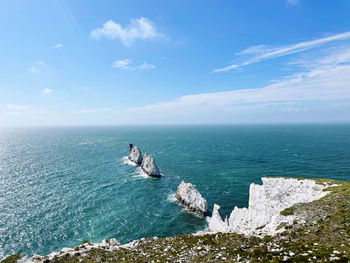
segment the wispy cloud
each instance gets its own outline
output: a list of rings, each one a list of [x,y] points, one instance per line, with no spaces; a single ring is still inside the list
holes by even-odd
[[[29,70],[33,73],[40,73],[45,66],[46,68],[46,63],[45,63],[42,61],[37,61],[33,63]]]
[[[298,72],[279,79],[257,88],[245,89],[234,89],[222,92],[202,93],[182,96],[169,101],[159,102],[139,107],[127,108],[109,112],[103,112],[99,109],[92,109],[85,112],[101,112],[101,116],[109,120],[116,120],[120,123],[130,123],[130,116],[133,116],[133,123],[143,124],[206,123],[238,123],[279,122],[298,122],[303,121],[307,122],[328,121],[350,121],[350,43],[343,44],[317,50],[303,54],[302,60],[296,61]],[[245,50],[246,53],[255,52],[262,47],[255,47],[255,49]]]
[[[299,58],[292,61],[287,64],[292,65],[300,65],[305,68],[309,68],[309,69],[321,67],[323,66],[334,67],[341,64],[346,64],[350,62],[350,45],[345,45],[341,46],[337,45],[338,46],[322,49],[324,50],[319,50],[314,54],[305,58]]]
[[[139,66],[138,67],[139,69],[144,70],[150,70],[155,69],[155,65],[149,64],[145,62]]]
[[[45,88],[42,90],[42,93],[45,95],[47,95],[53,92],[53,89]]]
[[[244,108],[250,108],[255,105],[269,105],[277,103],[306,103],[312,101],[323,101],[350,100],[350,54],[350,47],[330,53],[330,54],[317,60],[313,60],[314,68],[305,68],[305,71],[288,76],[273,83],[261,88],[235,90],[224,92],[206,93],[182,96],[172,101],[158,103],[138,108],[139,111],[154,112],[160,112],[163,114],[172,114],[176,112],[189,112],[193,110],[204,111],[208,110],[213,113],[219,110],[229,110],[239,107],[241,113]],[[291,112],[302,112],[306,110],[305,108],[295,107],[289,107],[284,110]]]
[[[121,60],[118,60],[113,62],[112,67],[123,70],[150,70],[155,69],[155,65],[150,64],[146,62],[143,62],[143,64],[134,66],[132,64],[132,60],[130,59],[125,59]]]
[[[265,45],[253,46],[248,48],[236,54],[237,56],[237,61],[231,65],[221,68],[215,69],[214,72],[223,72],[242,67],[255,63],[266,60],[284,56],[305,51],[314,48],[321,46],[328,43],[337,41],[350,39],[350,32],[346,32],[344,33],[338,34],[327,37],[321,38],[314,40],[283,46],[277,47],[263,46]]]
[[[148,39],[152,39],[163,36],[156,28],[153,23],[149,20],[143,17],[137,19],[131,19],[129,24],[124,27],[120,24],[110,20],[103,24],[102,28],[98,28],[90,32],[90,34],[93,39],[100,39],[101,37],[105,37],[111,39],[120,39],[122,43],[126,46],[130,46],[136,39],[141,39],[145,40]]]
[[[59,43],[57,44],[53,47],[57,49],[58,48],[62,48],[63,46],[63,44]]]
[[[122,60],[118,60],[113,62],[112,67],[120,69],[130,69],[130,65],[132,61],[131,59],[124,59]]]
[[[45,110],[38,107],[34,105],[13,104],[7,104],[5,108],[5,111],[1,112],[1,106],[0,109],[0,115],[3,114],[3,117],[9,117],[12,121],[12,117],[21,118],[25,118],[30,116],[35,118],[39,116],[40,115],[46,114],[49,112]],[[25,119],[22,120],[25,121]]]
[[[12,104],[7,104],[7,109],[17,111],[27,111],[29,109],[28,106],[24,105]]]
[[[7,111],[7,115],[12,116],[18,117],[23,115],[29,112],[31,108],[26,105],[12,104],[8,104],[6,105]]]

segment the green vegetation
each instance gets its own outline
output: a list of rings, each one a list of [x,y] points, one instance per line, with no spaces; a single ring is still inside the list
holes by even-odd
[[[282,212],[289,215],[293,214],[297,219],[290,225],[283,223],[277,227],[285,231],[276,236],[248,237],[234,233],[226,233],[208,234],[200,236],[186,235],[167,238],[154,238],[137,240],[131,247],[120,247],[112,251],[101,249],[92,249],[87,252],[81,250],[81,246],[75,247],[74,252],[70,255],[64,253],[51,259],[41,258],[43,262],[66,263],[117,262],[239,262],[282,262],[349,262],[350,258],[350,182],[340,182],[329,180],[317,180],[318,183],[338,184],[325,190],[332,192],[323,198],[310,203],[298,204]]]
[[[276,230],[279,230],[286,227],[287,225],[287,223],[286,222],[282,222],[279,226],[277,226]]]
[[[20,260],[21,256],[20,254],[14,254],[12,255],[11,255],[0,262],[1,263],[16,263],[19,258]]]
[[[87,244],[92,245],[92,242],[89,240],[83,240],[81,244]]]
[[[293,215],[295,211],[295,207],[293,206],[288,208],[287,208],[283,210],[280,214],[284,216],[286,216]]]
[[[263,225],[259,227],[256,228],[256,230],[258,230],[263,229],[266,225],[267,224]]]

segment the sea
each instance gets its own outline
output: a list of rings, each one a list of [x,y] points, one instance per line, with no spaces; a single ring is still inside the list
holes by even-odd
[[[247,207],[249,197],[249,184],[254,183],[261,184],[261,177],[268,176],[301,177],[306,178],[329,178],[339,180],[350,180],[350,124],[291,124],[287,125],[239,125],[153,126],[60,127],[34,128],[0,128],[0,258],[13,253],[31,256],[35,254],[45,255],[63,248],[78,245],[84,240],[99,242],[107,238],[116,238],[121,244],[144,237],[164,237],[198,232],[207,229],[207,220],[189,212],[175,201],[174,194],[181,181],[191,182],[207,200],[211,210],[215,202],[220,205],[223,216],[229,215],[234,206]],[[143,152],[154,156],[163,176],[159,179],[149,177],[142,173],[140,167],[129,164],[127,158],[130,143],[137,145]]]

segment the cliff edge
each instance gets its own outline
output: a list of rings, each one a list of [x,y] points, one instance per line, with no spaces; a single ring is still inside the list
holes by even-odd
[[[287,216],[281,215],[280,212],[287,208],[299,203],[309,203],[325,196],[330,192],[324,191],[329,185],[325,184],[319,184],[314,180],[303,179],[262,177],[263,185],[251,184],[249,192],[249,204],[248,208],[241,208],[235,207],[226,222],[221,218],[217,207],[214,206],[213,216],[209,220],[209,232],[234,232],[247,235],[256,235],[263,234],[274,235],[279,232],[283,232],[283,228],[277,229],[280,224],[291,225],[297,217],[291,215]]]
[[[259,225],[275,215],[276,208],[280,215],[286,217],[293,216],[293,222],[281,222],[277,227],[274,235],[265,234],[261,235],[252,233],[248,235],[231,232],[206,233],[163,238],[143,238],[121,246],[114,240],[106,240],[99,244],[80,245],[70,249],[64,249],[60,252],[53,253],[48,256],[38,256],[18,259],[20,255],[12,255],[1,262],[52,262],[57,263],[72,262],[249,262],[349,262],[350,258],[350,182],[319,179],[314,179],[310,191],[321,191],[325,196],[307,203],[300,197],[299,202],[287,208],[281,207],[279,203],[266,203],[268,198],[278,197],[281,192],[280,198],[288,202],[292,197],[288,197],[287,192],[280,191],[276,187],[267,191],[268,186],[265,190],[265,203],[274,214],[265,213],[259,216],[259,224],[252,223],[251,227]],[[244,220],[255,213],[249,211],[250,207],[236,213],[234,218],[239,221],[238,214]],[[300,186],[304,179],[293,179],[293,183]],[[212,214],[221,218],[218,205]],[[229,227],[231,223],[228,219],[223,222]],[[262,229],[267,226],[258,226],[256,230]],[[261,203],[264,199],[259,199],[254,202]],[[303,195],[307,193],[303,191],[298,194]],[[277,193],[271,196],[267,193]]]

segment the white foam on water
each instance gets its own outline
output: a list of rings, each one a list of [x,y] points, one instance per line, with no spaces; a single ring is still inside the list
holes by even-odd
[[[83,141],[79,142],[79,145],[90,145],[95,143],[97,141],[93,140],[81,140]]]
[[[131,166],[137,166],[137,164],[133,162],[130,160],[129,160],[128,156],[126,156],[122,158],[123,163]]]
[[[177,202],[177,199],[175,197],[175,193],[171,193],[170,195],[169,193],[167,200],[170,202]]]
[[[138,167],[135,171],[133,176],[131,177],[136,178],[152,178],[146,174],[141,168],[142,167]]]
[[[205,235],[209,233],[210,233],[209,230],[209,225],[208,227],[209,221],[208,217],[205,218],[207,222],[207,225],[204,229],[200,230],[196,231],[198,232],[193,233],[194,236],[200,236]]]

